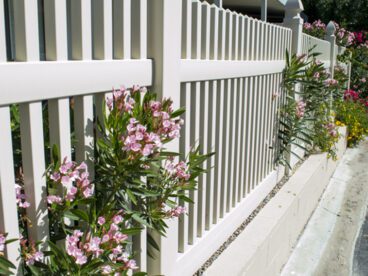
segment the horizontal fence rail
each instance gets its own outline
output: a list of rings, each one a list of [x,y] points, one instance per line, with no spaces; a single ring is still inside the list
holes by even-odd
[[[17,176],[14,166],[12,138],[11,108],[18,108],[20,113],[21,143],[25,193],[31,204],[26,213],[35,224],[27,230],[33,240],[47,240],[49,236],[48,214],[45,198],[46,182],[43,175],[49,161],[45,156],[45,133],[49,133],[50,144],[58,145],[62,156],[80,162],[94,156],[95,124],[103,111],[101,104],[113,87],[138,85],[150,87],[161,96],[173,98],[175,105],[186,107],[186,113],[182,115],[186,123],[182,129],[180,141],[171,148],[187,154],[193,145],[200,143],[202,153],[216,152],[215,156],[205,162],[202,167],[210,172],[198,178],[198,189],[187,194],[196,204],[181,203],[187,207],[188,213],[170,221],[166,237],[156,237],[161,250],[156,259],[148,257],[147,229],[133,239],[133,247],[141,270],[153,275],[193,275],[266,197],[283,175],[283,168],[275,166],[276,145],[280,106],[285,102],[285,95],[281,87],[286,54],[294,48],[292,28],[272,24],[196,0],[48,0],[40,7],[37,0],[0,1],[0,232],[9,232],[9,238],[17,238],[19,234],[14,186]],[[330,65],[331,43],[302,33],[301,38],[302,53],[306,53],[314,44],[323,62]],[[16,264],[19,244],[13,242],[6,247],[7,257]],[[89,161],[90,175],[94,175],[93,162]],[[73,147],[71,137],[73,131],[77,142]],[[334,53],[343,51],[339,46]]]
[[[302,53],[304,54],[308,54],[308,51],[314,47],[313,51],[319,53],[321,54],[317,57],[317,58],[323,62],[329,62],[330,58],[330,44],[328,41],[317,38],[304,33],[302,35]]]

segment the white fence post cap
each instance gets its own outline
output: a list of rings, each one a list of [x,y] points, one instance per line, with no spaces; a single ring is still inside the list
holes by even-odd
[[[285,11],[289,13],[297,14],[304,10],[304,8],[301,0],[287,0],[286,4],[285,5]]]
[[[330,36],[335,34],[336,28],[334,23],[332,22],[334,21],[330,21],[327,26],[327,28],[326,26],[327,36]]]

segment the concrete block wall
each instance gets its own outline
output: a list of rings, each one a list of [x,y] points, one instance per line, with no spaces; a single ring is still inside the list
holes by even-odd
[[[286,262],[293,248],[315,208],[335,169],[339,160],[342,156],[346,149],[346,128],[340,128],[340,139],[338,143],[338,160],[334,161],[327,158],[326,154],[318,154],[310,156],[301,166],[270,202],[266,205],[254,219],[229,247],[221,254],[207,270],[204,275],[208,276],[227,275],[266,276],[279,275],[282,268]]]

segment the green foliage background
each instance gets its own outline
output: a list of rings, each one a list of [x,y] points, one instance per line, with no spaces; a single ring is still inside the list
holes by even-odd
[[[347,27],[350,31],[368,30],[368,0],[302,0],[304,7],[304,12],[308,17],[308,22],[312,22],[320,18],[323,22],[328,23],[331,19],[337,22],[344,27]]]

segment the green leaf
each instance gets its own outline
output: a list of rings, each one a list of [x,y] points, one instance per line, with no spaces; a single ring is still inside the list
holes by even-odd
[[[148,226],[146,227],[151,227],[147,222],[147,221],[140,217],[139,214],[135,213],[132,215],[132,218],[139,223]]]
[[[134,276],[145,276],[148,274],[145,272],[137,272],[132,275]]]
[[[8,268],[12,268],[14,269],[16,268],[10,261],[5,258],[1,256],[0,257],[0,264],[1,264]]]
[[[14,239],[10,239],[6,240],[5,244],[9,244],[13,242],[20,240],[15,238]]]
[[[160,251],[160,247],[159,246],[154,239],[150,233],[148,233],[147,238],[147,242],[148,242],[150,246],[152,246],[155,250]]]
[[[89,218],[88,214],[84,211],[80,209],[72,209],[70,212],[76,216],[80,219],[88,223],[90,222],[89,219]]]
[[[29,265],[28,267],[31,271],[33,276],[34,275],[39,276],[39,275],[43,275],[43,274],[39,268],[33,265]]]
[[[65,213],[64,211],[64,215],[65,217],[75,221],[78,221],[79,219],[79,217],[70,211],[66,211]]]
[[[126,191],[128,196],[132,202],[136,205],[137,205],[137,200],[136,198],[130,189],[127,189]]]
[[[182,107],[172,113],[171,116],[171,118],[174,118],[179,116],[185,113],[185,111],[186,111],[184,107]]]
[[[52,148],[52,159],[54,163],[55,161],[55,163],[59,161],[59,156],[60,156],[58,147],[55,143]]]
[[[132,235],[139,234],[142,230],[144,228],[140,228],[136,227],[137,228],[133,228],[125,229],[121,230],[122,233],[128,235]]]

